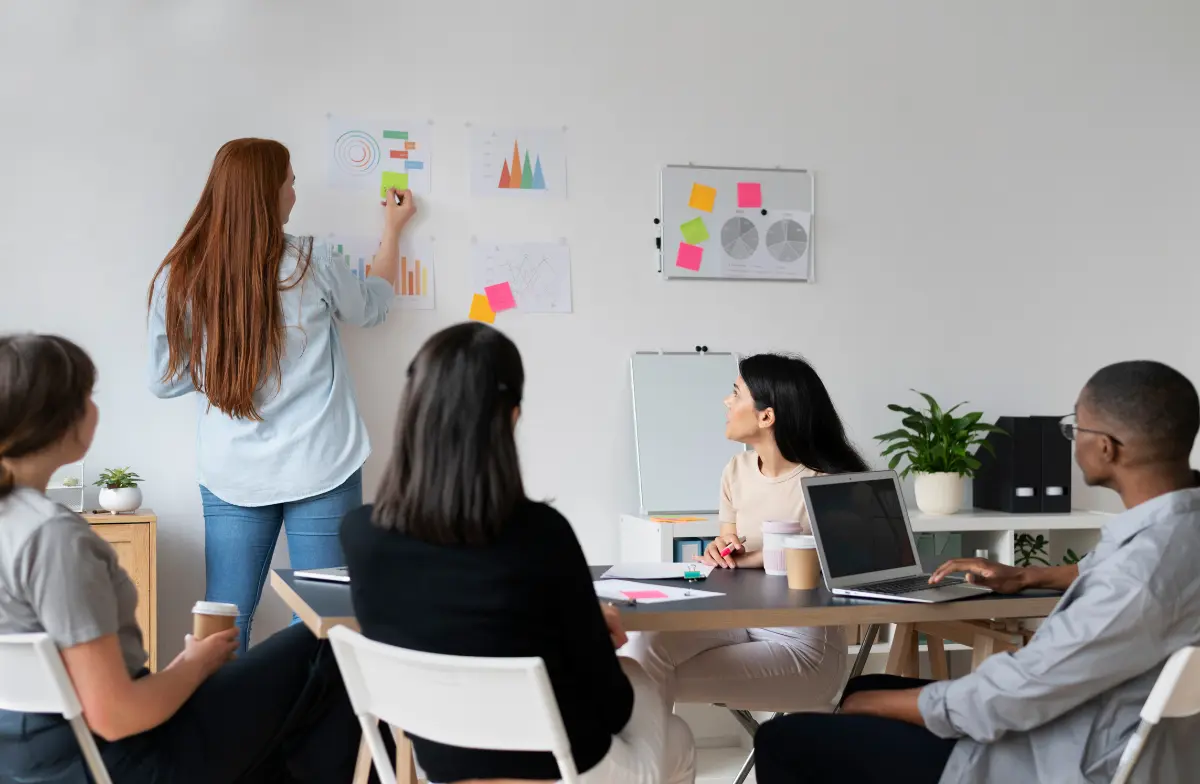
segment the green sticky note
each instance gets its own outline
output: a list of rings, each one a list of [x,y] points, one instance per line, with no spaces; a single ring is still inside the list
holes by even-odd
[[[385,171],[381,173],[381,179],[380,198],[386,197],[388,188],[394,187],[399,191],[404,191],[408,189],[409,185],[409,178],[407,173],[401,173]]]
[[[702,218],[698,217],[681,225],[680,227],[684,240],[689,244],[695,245],[708,240],[710,236],[704,223]]]

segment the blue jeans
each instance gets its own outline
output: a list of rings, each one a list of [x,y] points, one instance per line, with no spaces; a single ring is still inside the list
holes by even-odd
[[[345,564],[338,537],[341,519],[348,512],[362,505],[362,478],[360,469],[338,487],[320,495],[296,501],[259,507],[242,507],[225,502],[201,485],[205,530],[206,601],[234,603],[239,607],[240,652],[245,653],[249,646],[251,621],[260,599],[281,527],[286,529],[291,569],[329,568]]]

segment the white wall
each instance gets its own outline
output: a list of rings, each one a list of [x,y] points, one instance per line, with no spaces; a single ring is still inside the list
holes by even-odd
[[[614,556],[617,513],[636,502],[626,359],[636,349],[706,345],[733,350],[784,349],[802,352],[816,364],[860,445],[892,423],[884,407],[917,386],[951,402],[967,398],[991,415],[1066,412],[1087,375],[1108,361],[1158,357],[1200,381],[1194,326],[1200,261],[1194,229],[1200,205],[1200,6],[1188,0],[1017,2],[756,0],[428,2],[195,0],[175,3],[9,0],[0,16],[0,330],[59,331],[81,342],[99,362],[102,422],[89,465],[131,464],[147,478],[147,502],[160,512],[160,617],[164,656],[177,650],[189,604],[202,593],[202,525],[194,474],[192,401],[157,402],[142,388],[143,302],[147,282],[193,207],[215,149],[229,138],[254,134],[280,139],[292,149],[300,199],[290,228],[307,233],[377,227],[373,206],[335,199],[324,187],[324,112],[386,111],[435,120],[434,195],[421,203],[421,228],[438,236],[438,311],[400,315],[375,332],[348,335],[363,408],[378,450],[366,467],[369,490],[381,473],[404,365],[426,335],[465,316],[469,298],[464,264],[471,234],[512,240],[570,238],[576,312],[569,316],[506,316],[501,325],[520,345],[530,374],[522,445],[531,491],[557,499],[594,562]],[[706,164],[810,167],[818,171],[817,286],[662,282],[652,259],[658,166],[689,161]],[[466,123],[569,126],[569,201],[528,207],[469,199]],[[267,627],[285,617],[270,596]]]

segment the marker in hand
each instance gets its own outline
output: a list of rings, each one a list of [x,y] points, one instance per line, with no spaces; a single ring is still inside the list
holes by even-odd
[[[737,545],[731,544],[719,552],[721,557],[726,557],[736,549]],[[738,536],[737,539],[739,544],[743,544],[747,541],[745,536]]]

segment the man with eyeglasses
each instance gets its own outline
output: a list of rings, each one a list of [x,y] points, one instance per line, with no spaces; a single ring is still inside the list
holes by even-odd
[[[1117,491],[1128,511],[1109,520],[1095,549],[1076,566],[1018,568],[976,558],[954,559],[935,570],[932,583],[956,572],[1005,594],[1032,587],[1065,590],[1061,601],[1024,649],[988,657],[975,672],[958,680],[933,682],[877,675],[850,681],[839,714],[795,714],[764,723],[755,740],[758,782],[939,782],[943,784],[983,784],[987,782],[1110,782],[1124,748],[1139,722],[1139,713],[1165,662],[1177,649],[1200,642],[1200,477],[1188,463],[1200,424],[1200,404],[1195,387],[1183,375],[1161,363],[1138,361],[1114,364],[1096,373],[1081,392],[1073,415],[1062,420],[1063,435],[1075,441],[1076,460],[1087,484]],[[1200,774],[1200,717],[1165,721],[1149,737],[1131,781],[1194,782]]]

